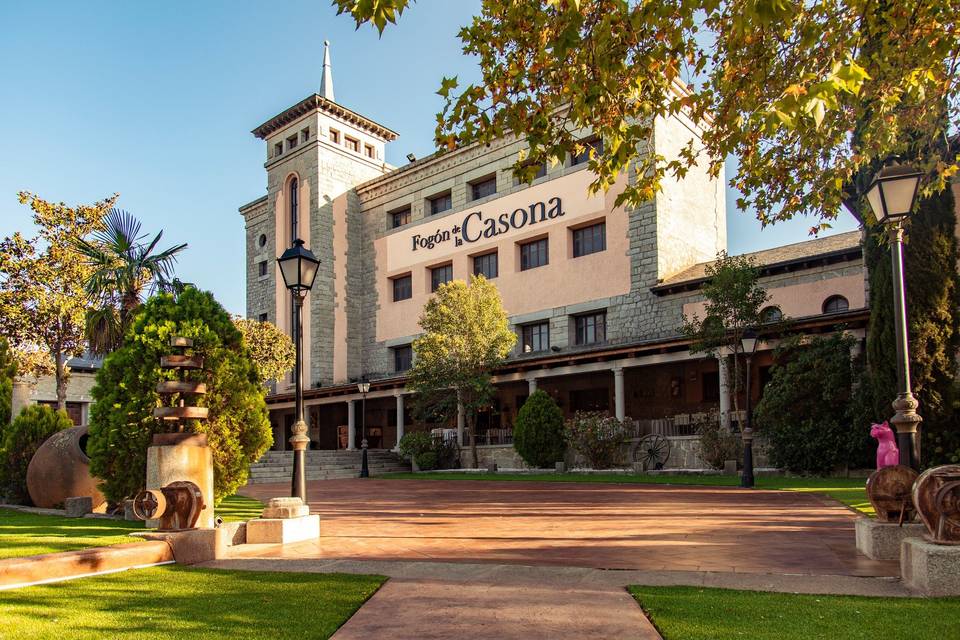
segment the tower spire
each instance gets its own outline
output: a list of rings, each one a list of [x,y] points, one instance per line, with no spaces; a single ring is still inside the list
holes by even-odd
[[[334,94],[333,82],[329,50],[329,41],[325,39],[324,44],[323,73],[319,93],[321,97],[330,101],[335,101]]]

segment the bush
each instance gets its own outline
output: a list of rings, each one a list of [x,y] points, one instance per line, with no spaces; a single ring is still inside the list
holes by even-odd
[[[697,432],[700,438],[700,449],[699,456],[703,462],[714,469],[723,470],[725,461],[730,460],[742,461],[742,438],[720,425],[719,414],[709,414],[707,419],[697,425]]]
[[[90,434],[88,444],[92,473],[103,480],[101,488],[109,500],[117,502],[132,496],[144,487],[146,472],[146,453],[154,434],[167,429],[151,415],[161,400],[155,390],[158,381],[175,378],[176,372],[159,368],[160,357],[174,352],[168,341],[175,336],[193,338],[194,352],[204,358],[204,369],[197,377],[207,383],[207,394],[198,398],[198,404],[209,407],[209,420],[195,421],[192,426],[198,432],[207,434],[214,465],[214,497],[217,502],[246,483],[250,464],[257,460],[271,444],[272,436],[264,397],[265,389],[240,333],[224,310],[209,293],[188,288],[176,298],[168,294],[157,295],[144,304],[126,335],[122,346],[105,359],[92,394],[95,401],[90,411]]]
[[[514,448],[527,464],[535,468],[551,467],[558,461],[562,461],[566,450],[563,416],[555,401],[544,390],[538,390],[531,394],[519,411],[514,424],[513,434]]]
[[[3,437],[0,443],[0,487],[10,500],[15,503],[29,504],[30,500],[26,483],[27,468],[35,452],[50,436],[59,431],[74,426],[65,411],[56,411],[46,405],[32,405],[27,407],[2,431]]]
[[[869,448],[869,424],[861,423],[863,418],[858,419],[857,403],[853,387],[856,379],[849,354],[854,339],[840,332],[827,337],[815,337],[805,344],[798,339],[789,340],[777,350],[770,380],[754,414],[757,431],[767,437],[771,464],[794,473],[824,475],[830,474],[839,466],[856,466]]]
[[[578,412],[566,422],[566,439],[577,452],[584,456],[594,469],[605,469],[623,463],[624,446],[630,437],[633,429],[629,423],[599,412]]]
[[[415,455],[414,459],[419,469],[425,471],[435,470],[438,466],[438,452],[431,450],[423,451]]]
[[[399,445],[399,452],[405,457],[413,459],[419,454],[432,449],[433,445],[433,439],[429,433],[422,431],[406,433],[401,439]]]
[[[16,375],[17,368],[12,356],[11,351],[6,340],[0,337],[0,434],[2,434],[5,428],[11,421],[11,412],[13,381]],[[0,435],[0,445],[2,445],[2,435]]]

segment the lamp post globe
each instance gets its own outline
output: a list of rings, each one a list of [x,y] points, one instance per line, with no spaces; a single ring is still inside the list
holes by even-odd
[[[296,421],[292,428],[291,444],[294,458],[291,494],[306,503],[305,462],[305,451],[309,443],[307,432],[307,425],[304,419],[302,369],[302,313],[303,299],[313,286],[320,262],[310,250],[304,247],[304,241],[298,238],[277,260],[285,285],[291,292],[293,300],[293,325],[295,349],[295,363],[294,376]]]
[[[360,478],[369,478],[368,455],[368,442],[366,438],[365,425],[365,398],[370,388],[370,383],[363,378],[358,384],[358,391],[362,394],[361,413],[361,433],[362,437],[361,444],[361,469],[359,475]]]
[[[753,440],[751,394],[751,368],[752,358],[759,343],[756,331],[749,328],[744,331],[741,340],[741,347],[745,356],[746,363],[745,380],[745,400],[744,423],[741,430],[741,434],[743,442],[743,468],[741,476],[741,487],[752,488],[755,482],[753,459]]]
[[[891,252],[898,393],[892,405],[896,413],[890,421],[896,430],[900,464],[919,470],[917,439],[918,428],[922,419],[917,412],[918,402],[912,394],[909,361],[908,330],[905,299],[905,286],[903,272],[903,223],[914,210],[922,174],[910,165],[893,164],[882,169],[875,176],[867,192],[867,200],[878,223],[886,226],[889,236]]]

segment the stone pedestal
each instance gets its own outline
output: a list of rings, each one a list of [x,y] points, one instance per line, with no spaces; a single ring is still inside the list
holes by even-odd
[[[319,539],[320,529],[319,515],[310,515],[305,517],[278,519],[267,519],[263,518],[247,521],[247,544],[286,544]]]
[[[260,518],[248,521],[246,529],[246,542],[250,544],[285,544],[318,539],[320,532],[320,521],[318,515],[309,515],[309,507],[296,497],[270,498]]]
[[[146,489],[158,489],[175,481],[187,480],[195,483],[203,494],[204,507],[196,524],[197,528],[214,528],[214,522],[213,485],[214,487],[212,454],[208,446],[205,434],[172,433],[174,434],[156,434],[147,452],[147,468]],[[146,526],[156,528],[159,524],[158,520],[147,521]]]
[[[857,549],[869,558],[876,560],[895,560],[900,558],[901,544],[906,538],[919,538],[925,533],[926,529],[921,523],[904,523],[902,527],[896,523],[882,522],[872,518],[862,517],[857,519],[855,525]]]
[[[70,497],[65,499],[64,504],[66,513],[66,517],[77,518],[82,517],[87,514],[93,512],[93,499],[88,496],[81,496],[77,497]]]
[[[960,596],[960,545],[941,545],[932,543],[922,538],[909,538],[903,541],[900,554],[901,572],[901,579],[908,588],[927,596]]]

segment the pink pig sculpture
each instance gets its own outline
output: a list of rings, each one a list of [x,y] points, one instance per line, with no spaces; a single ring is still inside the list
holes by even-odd
[[[892,466],[899,464],[899,450],[896,444],[894,434],[888,422],[886,421],[880,424],[873,424],[871,427],[870,435],[878,441],[877,459],[877,469]]]

